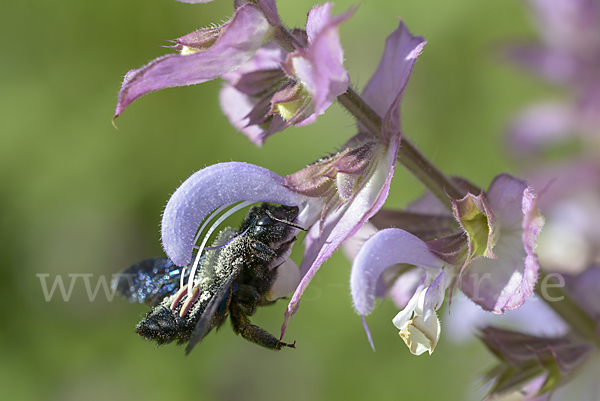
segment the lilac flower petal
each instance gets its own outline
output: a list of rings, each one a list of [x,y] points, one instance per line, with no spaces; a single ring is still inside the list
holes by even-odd
[[[271,25],[275,26],[280,23],[280,19],[278,13],[275,0],[256,0],[256,3],[262,11],[265,16]]]
[[[234,0],[234,8],[238,8],[247,3],[256,3],[263,12],[271,25],[277,25],[280,21],[277,10],[275,0]]]
[[[235,85],[235,88],[242,93],[252,96],[259,96],[270,88],[281,85],[284,79],[284,73],[279,69],[270,69],[268,70],[258,70],[244,74]]]
[[[523,230],[521,237],[526,254],[523,276],[523,280],[520,284],[516,292],[506,304],[510,306],[516,304],[521,305],[526,297],[530,296],[533,292],[533,289],[538,278],[539,262],[535,252],[538,237],[545,223],[544,217],[539,214],[537,209],[539,199],[530,186],[523,192],[522,205],[522,209],[523,217],[521,225]]]
[[[576,276],[569,276],[565,277],[571,295],[593,320],[595,320],[596,324],[600,327],[600,297],[598,297],[598,290],[600,287],[600,266],[593,266]]]
[[[571,132],[575,127],[577,121],[572,109],[565,104],[557,103],[541,103],[528,108],[519,114],[513,121],[509,129],[509,142],[512,150],[518,154],[525,154],[534,153],[546,146],[560,141],[566,139]]]
[[[502,174],[495,178],[486,196],[494,211],[501,231],[494,250],[498,259],[479,258],[472,263],[459,281],[461,290],[474,302],[486,310],[498,314],[520,307],[533,292],[539,266],[534,252],[537,238],[543,224],[543,218],[537,214],[537,199],[525,182],[506,174]]]
[[[119,96],[115,117],[120,115],[127,106],[142,95],[165,88],[202,83],[216,78],[237,68],[251,58],[254,53],[259,49],[270,30],[270,26],[261,11],[255,6],[250,3],[237,9],[231,20],[213,46],[207,50],[188,55],[173,54],[157,58],[142,68],[128,72],[124,80]]]
[[[163,246],[167,255],[176,265],[181,266],[188,264],[191,259],[193,247],[193,240],[198,228],[206,216],[219,206],[244,200],[255,202],[271,202],[291,206],[302,206],[307,202],[307,198],[284,187],[284,179],[278,175],[262,167],[240,162],[229,162],[210,166],[197,172],[187,179],[175,192],[171,197],[163,214],[161,230]]]
[[[426,42],[422,37],[412,35],[408,30],[403,21],[400,21],[399,27],[387,37],[384,53],[377,69],[373,76],[366,86],[363,92],[363,97],[372,108],[382,117],[387,115],[392,105],[396,106],[403,93],[414,65]],[[399,110],[388,117],[390,124],[399,124]]]
[[[369,221],[362,226],[357,232],[357,233],[342,244],[342,249],[346,257],[352,262],[358,252],[369,238],[377,232],[377,228]]]
[[[291,299],[285,315],[285,320],[281,330],[282,339],[291,317],[297,310],[298,304],[304,291],[322,263],[344,242],[358,231],[362,225],[382,207],[388,195],[391,181],[393,175],[401,137],[397,136],[392,138],[386,153],[379,162],[377,169],[350,203],[326,219],[321,233],[319,236],[318,225],[314,225],[305,237],[306,244],[304,257],[301,267],[302,280]]]
[[[344,14],[331,17],[330,15],[333,4],[329,2],[325,2],[322,6],[318,5],[313,7],[308,14],[306,26],[306,31],[308,43],[314,42],[321,33],[332,25],[338,25],[343,22],[355,12],[354,8]]]
[[[419,285],[422,281],[424,277],[424,273],[422,269],[415,268],[409,270],[397,279],[392,287],[389,291],[389,295],[392,299],[394,303],[399,309],[403,309],[407,307],[408,303]],[[385,294],[381,294],[379,289],[376,288],[375,297],[381,297]]]
[[[256,125],[248,125],[248,115],[254,108],[260,99],[250,97],[237,90],[233,86],[227,85],[220,90],[219,99],[221,108],[229,120],[232,125],[250,139],[250,141],[256,144],[262,145],[261,137],[264,130]]]
[[[250,73],[263,70],[272,70],[281,68],[281,63],[285,60],[287,53],[274,42],[268,42],[258,49],[254,54],[252,58],[235,70],[224,75],[221,77],[233,85],[236,85],[244,74]]]
[[[538,25],[548,46],[554,48],[570,50],[584,48],[597,45],[597,36],[598,18],[600,15],[600,5],[597,1],[591,0],[529,0],[538,21]]]
[[[577,78],[578,68],[578,60],[571,55],[564,52],[533,45],[519,45],[521,46],[511,45],[501,51],[508,59],[552,82],[557,83],[565,83]]]
[[[339,39],[338,26],[353,14],[354,8],[341,15],[330,17],[331,3],[326,3],[322,6],[315,6],[309,14],[307,22],[307,31],[309,39],[309,47],[305,49],[298,49],[294,54],[290,55],[295,74],[310,94],[314,103],[314,112],[318,115],[323,113],[337,97],[346,91],[350,82],[348,73],[343,66],[343,50]]]
[[[495,251],[497,259],[480,258],[475,260],[461,277],[459,281],[460,289],[474,302],[479,305],[485,310],[498,314],[502,314],[507,310],[514,310],[523,304],[526,297],[531,294],[535,280],[531,284],[529,275],[525,275],[524,260],[526,256],[520,236],[503,235],[498,242]],[[521,293],[526,287],[530,287],[526,292]]]
[[[461,294],[454,297],[452,301],[451,313],[447,315],[444,321],[445,331],[453,342],[460,343],[465,343],[472,340],[478,329],[492,324],[498,327],[516,329],[526,327],[528,333],[539,336],[554,337],[565,335],[569,331],[569,327],[545,302],[534,295],[519,308],[499,316],[484,310]]]
[[[227,85],[221,89],[219,96],[220,105],[223,111],[233,126],[244,135],[253,143],[259,146],[263,145],[266,139],[275,133],[282,131],[290,125],[284,120],[280,115],[272,115],[269,120],[258,125],[252,124],[252,112],[262,99],[254,98],[245,95],[237,90],[233,86]]]
[[[397,263],[405,263],[421,267],[425,267],[438,270],[442,268],[445,263],[430,252],[427,244],[415,236],[403,230],[397,229],[387,229],[378,232],[366,242],[358,253],[354,261],[351,273],[350,286],[354,306],[361,315],[367,315],[371,313],[374,305],[376,285],[378,279],[385,269]]]
[[[427,288],[424,301],[423,316],[424,320],[428,320],[431,314],[434,314],[441,307],[445,297],[446,290],[449,286],[454,277],[450,274],[448,274],[446,270],[442,270],[437,276],[431,285]]]
[[[524,193],[528,188],[527,182],[523,180],[514,177],[508,174],[500,174],[494,178],[486,194],[486,198],[493,209],[499,225],[506,231],[507,228],[514,228],[518,227],[523,219],[523,212],[522,204]]]

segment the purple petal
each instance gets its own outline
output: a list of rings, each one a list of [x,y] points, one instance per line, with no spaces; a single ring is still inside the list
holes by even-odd
[[[499,316],[484,310],[461,294],[453,298],[451,312],[444,320],[445,330],[453,342],[464,343],[471,340],[478,329],[492,324],[499,327],[518,329],[524,330],[528,333],[540,336],[563,336],[569,331],[569,326],[542,300],[534,296],[519,308]]]
[[[344,14],[332,17],[330,16],[333,5],[332,3],[327,2],[320,6],[314,6],[309,12],[306,25],[306,32],[309,44],[310,43],[314,42],[321,33],[332,25],[338,25],[343,22],[354,13],[354,8]]]
[[[524,45],[518,46],[514,45],[505,48],[503,52],[508,59],[552,82],[559,83],[563,83],[577,78],[578,62],[576,58],[569,54],[564,52],[533,45]]]
[[[271,25],[276,25],[280,23],[280,21],[277,10],[275,0],[234,0],[234,8],[238,8],[247,3],[256,3],[263,12]]]
[[[501,174],[496,176],[491,184],[489,189],[486,193],[486,197],[494,212],[500,226],[506,229],[510,227],[519,227],[523,219],[524,211],[522,205],[524,193],[528,188],[527,182],[523,180],[514,177],[508,174]]]
[[[546,43],[549,47],[568,50],[581,49],[597,46],[597,40],[598,18],[600,15],[600,4],[594,0],[529,0],[529,3],[532,7],[538,20],[538,24]]]
[[[564,104],[556,103],[545,103],[532,106],[520,113],[512,123],[509,132],[509,139],[511,148],[518,154],[525,154],[537,152],[544,147],[566,139],[576,125],[576,117],[570,107]]]
[[[315,6],[309,14],[307,24],[307,31],[309,39],[309,49],[299,49],[290,56],[295,74],[309,92],[315,105],[315,114],[322,114],[336,98],[347,90],[350,81],[349,76],[343,65],[343,50],[339,39],[338,26],[353,14],[354,8],[341,15],[330,17],[331,3],[326,3],[322,6]]]
[[[389,292],[389,295],[393,302],[399,309],[403,309],[407,307],[408,303],[416,291],[423,279],[424,273],[422,269],[411,269],[397,278]],[[380,290],[376,287],[375,297],[381,297],[386,294],[381,294]]]
[[[343,251],[346,257],[351,261],[353,261],[359,251],[367,240],[373,235],[377,232],[377,228],[369,221],[362,226],[357,232],[357,233],[343,243]]]
[[[285,60],[287,53],[274,42],[268,42],[258,49],[252,57],[252,58],[235,70],[222,76],[222,77],[235,86],[244,74],[250,73],[263,70],[272,70],[281,68],[281,63]]]
[[[256,3],[262,11],[265,16],[271,25],[275,26],[280,23],[280,19],[278,13],[275,0],[256,0]]]
[[[279,115],[270,116],[270,120],[266,121],[269,116],[265,116],[263,121],[259,124],[254,124],[252,120],[253,112],[263,99],[256,98],[247,96],[228,84],[221,89],[219,96],[220,104],[223,111],[232,125],[249,139],[253,143],[261,147],[267,138],[273,134],[283,130],[290,125]]]
[[[569,292],[577,302],[589,315],[593,319],[594,319],[598,326],[600,326],[600,298],[598,295],[598,290],[600,287],[600,266],[595,266],[587,269],[577,276],[569,276],[565,277],[567,281]]]
[[[237,9],[232,19],[212,47],[204,51],[188,55],[173,54],[157,58],[142,68],[128,72],[125,78],[119,95],[119,99],[115,113],[115,117],[119,116],[128,105],[142,95],[165,88],[197,84],[214,79],[237,68],[251,58],[254,53],[259,49],[270,30],[270,26],[261,11],[255,5],[247,4]]]
[[[427,288],[424,301],[423,317],[426,321],[431,313],[435,313],[441,306],[445,298],[446,289],[449,287],[453,279],[453,275],[448,272],[448,270],[442,270],[437,276],[431,285]]]
[[[363,97],[372,108],[382,117],[387,115],[389,111],[393,112],[386,119],[391,130],[399,131],[399,113],[398,106],[417,58],[426,43],[422,37],[413,35],[409,32],[404,23],[400,21],[399,27],[387,37],[384,53],[377,69],[373,76],[366,86],[363,92]]]
[[[543,225],[543,218],[537,214],[537,199],[526,183],[507,174],[502,174],[495,178],[486,196],[496,214],[497,220],[500,227],[500,234],[494,250],[498,259],[479,258],[472,263],[460,280],[460,289],[473,301],[486,310],[498,314],[520,307],[533,292],[539,266],[536,256],[534,252],[538,235]]]
[[[161,230],[163,246],[167,255],[176,265],[181,266],[188,264],[191,259],[193,247],[193,240],[199,226],[207,215],[219,206],[244,200],[255,202],[269,202],[293,206],[302,206],[308,199],[284,187],[285,180],[280,176],[262,167],[240,162],[230,162],[210,166],[197,172],[187,179],[175,192],[171,197],[164,211]]]
[[[254,96],[259,96],[275,86],[280,86],[284,79],[284,72],[280,69],[272,69],[266,70],[259,70],[247,73],[241,76],[241,77],[235,85],[235,88],[239,91],[247,95]]]
[[[344,242],[358,231],[366,221],[381,209],[387,198],[396,162],[400,141],[400,137],[393,137],[385,156],[379,163],[376,170],[352,201],[337,212],[326,218],[320,234],[318,225],[314,225],[305,237],[306,247],[301,269],[302,279],[291,299],[285,315],[285,320],[281,330],[281,339],[285,332],[291,316],[296,312],[299,301],[304,291],[322,263]]]
[[[254,143],[261,144],[260,137],[263,131],[258,125],[248,125],[248,115],[254,108],[260,99],[256,98],[252,98],[239,91],[232,86],[226,85],[221,90],[219,94],[219,99],[221,108],[233,126],[249,138]]]
[[[521,224],[523,232],[521,238],[526,252],[524,276],[523,282],[519,286],[517,294],[507,303],[510,305],[517,303],[522,304],[525,298],[531,295],[538,277],[539,264],[537,256],[535,252],[538,237],[544,225],[545,221],[544,217],[538,213],[538,198],[531,187],[527,187],[523,193],[522,206],[523,219]]]
[[[421,267],[426,267],[434,269],[442,269],[445,263],[430,252],[427,244],[414,235],[399,229],[387,229],[378,232],[365,243],[355,258],[351,272],[350,285],[354,306],[361,315],[367,315],[371,313],[374,305],[376,285],[379,277],[387,267],[400,263],[405,263]]]

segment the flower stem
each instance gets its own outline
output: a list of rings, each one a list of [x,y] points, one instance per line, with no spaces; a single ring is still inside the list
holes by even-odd
[[[398,156],[398,161],[406,168],[447,207],[452,211],[452,206],[451,199],[460,199],[464,197],[465,193],[459,186],[446,176],[413,145],[404,135],[401,140],[401,144]],[[347,92],[337,97],[337,99],[341,105],[347,109],[369,132],[379,138],[384,138],[381,128],[382,124],[382,119],[352,88],[348,88]]]
[[[596,347],[600,348],[600,339],[595,321],[564,291],[561,284],[556,281],[554,275],[550,275],[541,269],[538,271],[539,277],[535,289],[536,294],[551,308],[578,334],[583,338],[593,343]]]

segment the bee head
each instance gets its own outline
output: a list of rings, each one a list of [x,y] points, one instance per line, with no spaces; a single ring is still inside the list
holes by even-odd
[[[264,204],[250,212],[249,217],[252,215],[252,219],[248,227],[250,235],[257,240],[269,245],[275,245],[289,241],[294,237],[298,229],[305,230],[300,226],[296,225],[294,222],[299,213],[299,208],[294,206],[276,206]]]

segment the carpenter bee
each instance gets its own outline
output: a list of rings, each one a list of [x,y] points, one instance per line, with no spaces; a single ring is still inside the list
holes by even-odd
[[[258,306],[273,304],[276,298],[272,293],[279,270],[291,268],[299,278],[297,266],[290,267],[288,258],[297,232],[304,229],[293,223],[299,213],[299,207],[279,206],[265,203],[251,208],[238,230],[228,227],[220,233],[210,248],[202,252],[197,272],[190,282],[191,264],[184,268],[176,266],[167,258],[157,258],[140,261],[121,272],[113,282],[113,286],[120,295],[132,302],[142,302],[153,307],[135,327],[135,331],[146,339],[155,341],[160,345],[176,341],[179,345],[187,343],[186,354],[214,328],[221,326],[229,315],[235,332],[251,342],[273,350],[279,350],[284,347],[294,348],[295,344],[284,343],[263,329],[250,323],[249,316],[254,314]]]

